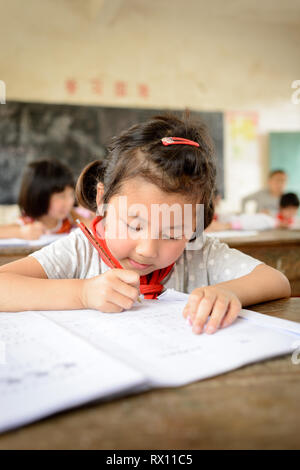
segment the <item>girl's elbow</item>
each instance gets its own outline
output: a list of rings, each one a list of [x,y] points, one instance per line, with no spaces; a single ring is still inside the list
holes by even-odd
[[[289,281],[287,277],[282,273],[281,274],[283,278],[284,290],[284,297],[290,297],[292,292],[291,291],[291,286]]]
[[[263,275],[262,280],[267,279],[269,280],[269,285],[272,291],[272,297],[279,299],[280,298],[291,297],[291,288],[290,283],[287,277],[280,271],[268,265],[263,264],[255,268]]]
[[[291,288],[290,283],[287,277],[281,271],[277,270],[275,270],[278,277],[280,293],[282,298],[285,297],[290,297],[291,295]]]

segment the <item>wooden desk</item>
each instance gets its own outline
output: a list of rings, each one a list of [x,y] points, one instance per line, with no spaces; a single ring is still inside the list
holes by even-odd
[[[32,247],[16,246],[6,247],[0,246],[0,266],[5,264],[25,257],[42,247]]]
[[[96,404],[57,415],[15,431],[0,436],[0,449],[200,449],[300,449],[300,365],[293,365],[290,354],[282,357],[258,363],[209,379],[174,389],[161,389],[100,404]],[[251,307],[254,310],[294,321],[300,321],[300,298],[270,302]]]
[[[231,247],[235,248],[260,260],[284,273],[290,281],[293,296],[300,296],[300,230],[271,230],[260,232],[255,236],[236,238],[225,238],[221,240],[225,242]]]

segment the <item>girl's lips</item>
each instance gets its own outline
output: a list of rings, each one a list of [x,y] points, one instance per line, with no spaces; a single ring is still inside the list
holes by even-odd
[[[144,264],[136,263],[138,262],[131,260],[133,259],[128,258],[129,261],[135,268],[142,269],[148,268],[149,266],[153,266],[148,264]]]

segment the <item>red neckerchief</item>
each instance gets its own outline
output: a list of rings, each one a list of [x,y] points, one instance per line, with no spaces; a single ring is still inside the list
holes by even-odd
[[[143,293],[145,299],[156,299],[163,289],[163,285],[161,285],[161,281],[167,276],[173,267],[176,262],[164,268],[156,270],[149,274],[140,276],[140,291],[142,295]],[[99,223],[103,218],[102,216],[98,216],[92,220],[92,232],[96,239],[104,249],[108,253],[115,265],[114,267],[111,262],[103,255],[99,254],[101,258],[110,268],[114,268],[116,266],[121,269],[123,269],[119,262],[111,253],[107,246],[104,235],[104,230],[103,225]]]
[[[290,225],[294,222],[294,218],[292,217],[287,218],[285,217],[280,213],[278,213],[277,216],[276,216],[278,220],[282,222],[282,221],[286,223],[288,223],[288,225]]]
[[[69,218],[66,218],[62,220],[62,223],[59,229],[53,232],[50,229],[50,232],[54,234],[58,234],[69,233],[71,230],[73,226]],[[35,220],[35,219],[28,216],[22,216],[18,218],[20,220],[22,224],[26,225],[28,224],[32,224]]]

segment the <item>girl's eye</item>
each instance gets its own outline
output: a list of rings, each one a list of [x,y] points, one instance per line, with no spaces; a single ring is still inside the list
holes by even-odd
[[[181,236],[177,237],[170,237],[167,235],[162,235],[162,239],[165,240],[173,240],[171,241],[180,240],[183,238]],[[141,231],[143,228],[140,226],[132,226],[128,224],[126,224],[129,229],[136,232],[139,231]]]
[[[174,237],[172,237],[164,236],[163,234],[162,239],[165,240],[181,240],[181,237],[176,237],[178,238]]]
[[[137,227],[131,226],[127,224],[127,227],[131,230],[136,231],[140,231],[141,229],[141,227]]]

